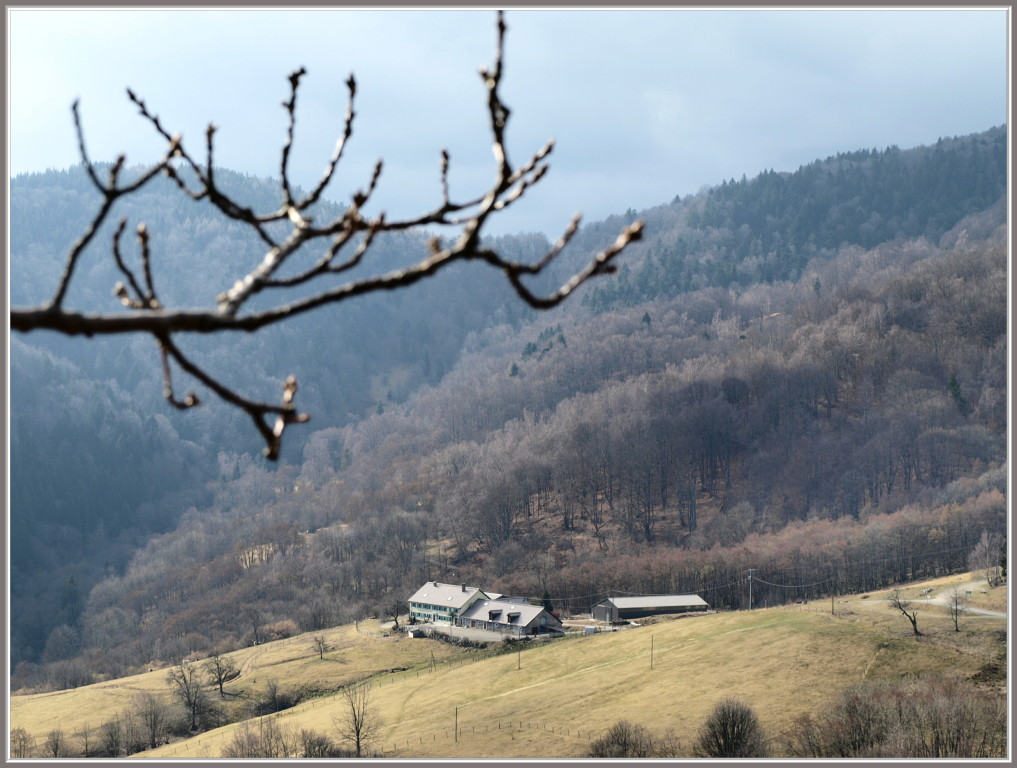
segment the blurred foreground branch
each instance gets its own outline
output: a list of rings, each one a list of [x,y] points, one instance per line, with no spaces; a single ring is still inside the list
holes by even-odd
[[[642,234],[642,222],[634,222],[551,295],[535,295],[523,282],[524,276],[540,274],[554,261],[579,228],[577,215],[547,254],[533,264],[511,260],[481,245],[481,233],[488,219],[516,202],[547,173],[552,140],[517,168],[509,161],[504,135],[510,110],[500,100],[505,24],[501,12],[497,18],[497,46],[493,67],[479,70],[487,93],[487,105],[496,169],[494,182],[486,192],[464,201],[451,200],[448,187],[449,154],[442,150],[440,167],[441,201],[434,209],[404,220],[388,220],[383,212],[372,218],[361,213],[377,187],[384,166],[379,160],[365,188],[352,195],[351,204],[336,219],[319,224],[309,213],[333,178],[353,129],[356,83],[352,75],[347,81],[348,103],[343,130],[319,183],[305,196],[295,196],[289,173],[289,159],[296,122],[296,104],[303,67],[289,76],[290,98],[284,103],[289,125],[281,154],[280,173],[281,204],[274,212],[258,213],[232,199],[217,186],[214,174],[214,125],[207,128],[203,161],[190,154],[179,135],[169,133],[141,98],[128,89],[128,96],[146,120],[167,143],[163,158],[128,183],[122,180],[125,158],[120,155],[104,179],[88,156],[77,101],[72,109],[83,166],[102,199],[101,207],[66,256],[63,272],[51,299],[40,306],[10,310],[11,329],[24,332],[42,328],[70,335],[149,334],[156,340],[162,360],[165,398],[176,408],[187,409],[200,403],[192,392],[179,400],[173,392],[173,365],[199,381],[224,401],[247,412],[265,441],[265,456],[276,460],[286,426],[307,421],[309,416],[296,410],[297,380],[287,377],[279,403],[255,402],[231,390],[184,355],[174,339],[175,334],[258,330],[324,306],[373,292],[408,287],[459,261],[479,260],[502,272],[522,301],[540,310],[558,305],[589,278],[614,271],[613,259]],[[121,219],[112,238],[111,252],[123,280],[112,289],[123,309],[114,312],[86,313],[67,308],[63,303],[81,257],[120,198],[131,195],[160,175],[170,178],[183,194],[216,207],[222,214],[251,228],[267,249],[259,263],[216,296],[214,305],[206,308],[172,308],[163,305],[151,275],[149,245],[150,233],[143,223],[136,228],[141,274],[128,267],[120,252],[127,221]],[[359,265],[379,234],[425,227],[453,228],[459,232],[446,247],[438,236],[431,239],[427,253],[406,268],[335,284],[335,278]],[[296,254],[316,247],[322,250],[316,261],[303,271],[283,278],[277,273]],[[266,308],[247,309],[252,296],[274,290],[283,298]],[[311,284],[317,286],[312,294],[288,300],[286,289]],[[288,224],[284,237],[279,235],[278,223]]]

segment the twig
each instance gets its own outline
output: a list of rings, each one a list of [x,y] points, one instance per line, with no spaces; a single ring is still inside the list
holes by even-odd
[[[504,71],[505,20],[498,12],[494,64],[479,71],[487,93],[486,101],[496,176],[488,190],[463,202],[453,202],[449,186],[450,153],[441,150],[439,206],[418,216],[391,221],[382,213],[369,219],[361,212],[379,186],[383,164],[378,160],[365,189],[354,192],[349,205],[333,220],[318,225],[309,213],[333,179],[353,130],[356,82],[352,74],[346,82],[348,101],[343,128],[321,178],[311,192],[298,200],[289,177],[289,161],[296,133],[298,91],[305,69],[290,74],[286,133],[280,160],[281,203],[276,210],[260,214],[234,200],[216,186],[214,168],[214,124],[205,133],[205,163],[203,167],[186,150],[180,137],[167,131],[141,98],[128,89],[127,96],[168,147],[162,159],[125,185],[120,180],[126,158],[117,158],[104,183],[88,156],[77,101],[71,106],[83,167],[103,199],[98,211],[69,251],[52,300],[40,306],[10,310],[12,330],[50,329],[69,335],[99,335],[142,332],[154,336],[160,349],[166,399],[176,408],[191,408],[199,403],[193,392],[180,401],[174,396],[170,361],[214,392],[221,400],[247,412],[265,441],[267,457],[276,459],[286,426],[309,419],[295,409],[296,380],[285,380],[281,405],[258,402],[242,397],[188,359],[172,339],[175,334],[256,331],[322,307],[374,292],[407,288],[457,262],[477,259],[503,272],[519,298],[538,310],[558,305],[589,278],[614,271],[613,260],[643,233],[641,221],[624,228],[617,238],[549,296],[538,296],[523,284],[524,275],[539,275],[557,259],[579,229],[578,214],[547,253],[535,263],[516,262],[482,246],[480,237],[488,218],[518,201],[547,174],[554,141],[549,141],[518,168],[512,167],[504,140],[510,113],[499,94]],[[165,175],[191,200],[206,201],[227,217],[249,226],[268,248],[260,262],[218,295],[211,308],[166,308],[161,305],[152,279],[149,229],[138,226],[142,279],[126,265],[119,246],[127,221],[122,219],[112,239],[113,260],[128,284],[117,283],[114,292],[128,311],[85,313],[62,306],[80,258],[120,197],[133,193],[159,175]],[[379,235],[433,226],[460,230],[449,246],[442,248],[440,236],[433,237],[423,258],[401,269],[361,278],[339,285],[328,282],[308,296],[254,311],[245,311],[249,300],[261,291],[331,280],[361,264]],[[312,265],[288,277],[279,274],[294,255],[320,240],[329,244]],[[270,234],[269,227],[285,222],[291,227],[285,237]],[[359,237],[359,244],[347,259],[339,257]],[[194,182],[185,181],[180,167],[194,174]]]

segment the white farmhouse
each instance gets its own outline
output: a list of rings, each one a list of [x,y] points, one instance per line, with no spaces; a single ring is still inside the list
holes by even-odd
[[[453,585],[434,581],[426,583],[408,599],[411,619],[418,622],[455,625],[460,615],[479,599],[487,599],[488,595],[478,588],[464,585]]]

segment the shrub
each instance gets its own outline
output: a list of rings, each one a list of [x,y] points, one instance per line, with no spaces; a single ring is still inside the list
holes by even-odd
[[[299,627],[292,619],[284,619],[263,627],[263,642],[267,642],[291,637],[299,633]]]
[[[256,716],[271,714],[296,706],[303,699],[303,691],[284,691],[280,689],[278,680],[268,679],[265,684],[264,694],[251,703],[251,711]]]
[[[345,758],[354,757],[355,753],[336,744],[329,737],[310,730],[301,730],[300,734],[301,748],[301,758]]]
[[[592,743],[588,757],[600,758],[627,758],[650,757],[654,756],[653,743],[653,737],[645,727],[622,720],[614,724],[604,736]]]
[[[299,738],[294,734],[293,730],[277,723],[275,718],[258,719],[257,726],[252,726],[249,720],[244,722],[235,732],[232,739],[223,750],[222,757],[247,759],[256,758],[285,758],[297,756]]]
[[[14,758],[24,758],[33,757],[35,750],[35,739],[23,728],[18,727],[11,730],[10,735],[10,755]]]
[[[743,703],[729,699],[718,703],[701,728],[694,746],[694,751],[697,757],[730,758],[765,757],[767,751],[764,733],[753,710]]]
[[[848,758],[896,757],[905,758],[981,758],[1006,757],[1006,696],[981,689],[956,675],[865,683],[847,689],[828,712],[817,717],[805,716],[780,737],[787,754],[793,757]]]
[[[587,756],[597,758],[621,758],[662,757],[671,758],[680,757],[680,741],[670,732],[663,737],[656,737],[643,726],[622,720],[611,727],[606,735],[592,743]]]

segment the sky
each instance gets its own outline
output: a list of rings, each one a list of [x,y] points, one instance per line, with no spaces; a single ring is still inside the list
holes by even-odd
[[[1008,9],[657,9],[508,10],[502,99],[512,110],[507,129],[509,158],[519,165],[551,138],[556,141],[548,176],[486,230],[491,234],[541,232],[555,239],[577,211],[588,221],[670,202],[708,186],[769,170],[787,171],[840,152],[933,144],[938,138],[979,132],[1007,122]],[[347,96],[344,82],[352,72],[358,83],[354,132],[343,164],[327,196],[341,202],[366,185],[375,161],[384,159],[385,169],[370,212],[385,211],[390,218],[421,214],[440,203],[440,151],[449,149],[451,199],[467,199],[483,193],[495,176],[484,91],[477,69],[492,62],[495,48],[494,10],[264,9],[8,9],[8,167],[11,175],[74,166],[79,160],[70,107],[79,98],[88,151],[93,160],[109,160],[124,152],[130,164],[156,161],[165,147],[125,96],[131,87],[196,157],[204,157],[204,129],[216,124],[216,164],[257,176],[278,176],[290,72],[304,66],[290,172],[295,182],[309,188],[320,176],[342,128]]]

